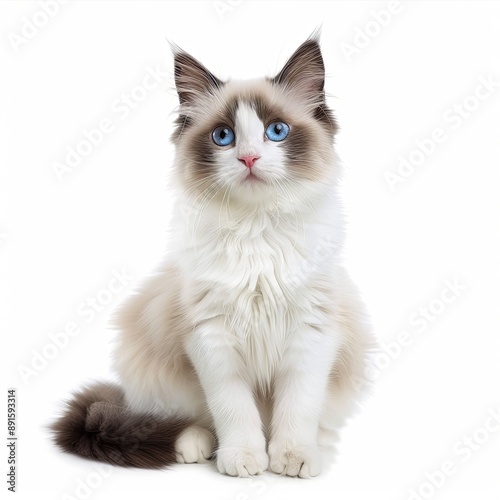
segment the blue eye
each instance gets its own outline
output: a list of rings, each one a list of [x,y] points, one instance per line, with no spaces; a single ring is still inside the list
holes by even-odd
[[[286,123],[282,122],[272,122],[267,128],[265,133],[268,138],[272,141],[278,142],[283,140],[289,135],[290,127]]]
[[[212,133],[212,136],[214,143],[220,146],[226,146],[231,144],[235,140],[235,135],[232,129],[226,126],[221,126],[214,129]]]

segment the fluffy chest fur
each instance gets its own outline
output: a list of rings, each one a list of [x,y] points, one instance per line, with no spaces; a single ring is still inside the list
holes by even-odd
[[[208,221],[200,222],[195,233],[185,234],[186,248],[182,255],[183,273],[186,278],[185,299],[190,301],[189,312],[192,321],[196,327],[208,321],[218,321],[220,326],[220,337],[217,341],[222,341],[237,351],[247,373],[254,383],[264,387],[269,385],[276,367],[284,351],[303,324],[322,322],[313,306],[317,298],[317,293],[310,281],[311,273],[304,274],[310,251],[306,243],[308,234],[295,217],[276,218],[268,212],[259,212],[239,220],[222,225],[217,221],[217,228]]]
[[[189,343],[189,355],[194,358],[203,352],[203,359],[222,353],[219,361],[237,359],[245,374],[261,385],[268,385],[287,348],[312,325],[319,328],[325,324],[321,305],[327,302],[320,275],[327,266],[315,264],[313,248],[336,212],[328,200],[328,193],[336,183],[337,165],[332,144],[337,125],[324,100],[323,64],[316,46],[311,41],[298,53],[305,66],[288,66],[275,78],[222,82],[186,54],[179,54],[176,67],[176,83],[180,98],[180,114],[173,140],[176,148],[173,177],[179,188],[179,222],[174,241],[182,275],[182,311],[194,336],[200,336],[199,342]],[[317,72],[308,70],[309,64],[317,68]],[[223,352],[226,347],[234,352]]]

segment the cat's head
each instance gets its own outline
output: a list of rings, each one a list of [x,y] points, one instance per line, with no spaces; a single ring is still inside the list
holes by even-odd
[[[304,42],[288,60],[281,71],[275,77],[241,81],[233,80],[223,81],[215,76],[197,60],[182,50],[174,48],[176,86],[180,101],[179,114],[172,139],[176,147],[176,168],[185,189],[194,195],[213,196],[216,200],[224,197],[258,204],[277,197],[289,199],[300,193],[313,193],[322,189],[336,177],[336,167],[333,149],[333,138],[337,128],[333,114],[326,104],[324,90],[325,72],[323,60],[317,38],[313,36]]]

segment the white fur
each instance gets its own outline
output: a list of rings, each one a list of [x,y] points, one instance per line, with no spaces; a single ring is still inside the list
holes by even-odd
[[[203,427],[193,425],[186,428],[177,439],[176,444],[177,461],[180,463],[204,463],[209,461],[214,449],[214,438],[212,433]]]
[[[334,182],[292,182],[287,176],[283,151],[277,144],[264,139],[264,125],[250,107],[243,105],[238,109],[236,123],[237,146],[219,152],[218,192],[199,197],[182,190],[176,202],[172,224],[172,251],[160,269],[123,308],[117,322],[124,333],[117,350],[116,363],[129,403],[137,412],[154,410],[163,414],[176,413],[196,419],[197,424],[214,430],[218,441],[217,464],[219,471],[233,475],[246,476],[260,473],[269,466],[274,472],[307,478],[321,473],[317,433],[327,434],[337,429],[352,412],[358,396],[354,382],[363,376],[364,355],[370,339],[353,286],[339,262],[343,235],[341,214]],[[209,439],[190,430],[179,444],[180,461],[204,460],[210,446]],[[254,167],[257,176],[278,182],[254,185],[244,181],[248,170],[237,158],[246,153],[260,156]]]

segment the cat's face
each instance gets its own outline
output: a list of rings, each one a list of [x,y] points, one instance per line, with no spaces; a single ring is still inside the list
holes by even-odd
[[[222,82],[191,56],[179,50],[175,51],[175,70],[176,84],[181,104],[176,129],[172,137],[177,149],[177,169],[186,190],[198,195],[213,196],[216,200],[226,197],[250,203],[262,203],[273,197],[289,198],[295,193],[319,189],[335,177],[335,165],[332,142],[336,127],[332,112],[326,107],[324,95],[324,65],[317,40],[310,39],[301,45],[276,77],[247,81],[234,81]]]

